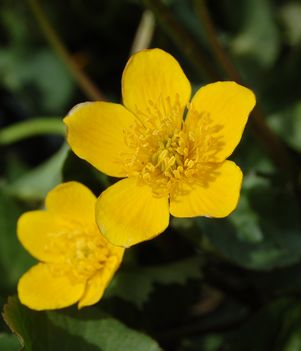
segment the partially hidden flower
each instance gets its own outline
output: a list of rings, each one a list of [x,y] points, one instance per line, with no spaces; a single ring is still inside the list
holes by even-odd
[[[26,250],[40,262],[27,271],[20,279],[18,285],[18,293],[20,301],[25,305],[35,310],[47,310],[63,308],[78,302],[78,308],[94,304],[99,301],[122,260],[124,249],[119,247],[112,246],[101,234],[95,222],[95,206],[96,198],[87,187],[77,182],[68,182],[59,185],[47,194],[46,201],[46,209],[27,212],[20,216],[17,227],[18,237]]]
[[[249,115],[255,104],[255,97],[252,91],[234,82],[218,82],[204,86],[198,90],[190,102],[191,86],[177,61],[169,54],[159,49],[151,49],[138,52],[129,59],[122,76],[122,89],[123,105],[105,102],[91,102],[80,104],[73,108],[64,120],[68,130],[67,139],[73,151],[101,171],[113,177],[125,178],[106,189],[96,202],[96,220],[105,237],[114,244],[126,247],[152,238],[162,232],[168,226],[170,213],[176,217],[192,217],[196,216],[225,217],[236,208],[242,181],[242,172],[236,164],[227,160],[240,140]]]

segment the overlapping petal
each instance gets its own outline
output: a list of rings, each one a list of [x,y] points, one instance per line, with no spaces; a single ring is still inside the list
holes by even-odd
[[[191,93],[191,86],[181,67],[174,57],[162,50],[158,49],[150,49],[141,51],[133,55],[129,60],[124,70],[122,78],[122,93],[124,105],[137,116],[140,120],[145,121],[151,119],[153,123],[160,120],[174,116],[180,121],[182,119],[184,109],[189,101]]]
[[[99,227],[104,236],[114,245],[125,247],[129,247],[140,242],[151,239],[165,230],[169,223],[168,197],[157,198],[153,196],[152,190],[149,186],[140,184],[136,178],[127,178],[118,182],[103,192],[97,201],[96,208],[96,220]]]
[[[255,104],[255,97],[252,91],[234,82],[229,81],[227,82],[218,82],[207,85],[199,89],[193,98],[187,115],[186,124],[190,129],[197,133],[204,135],[206,145],[202,144],[203,162],[222,162],[231,154],[239,142],[249,115]]]
[[[45,204],[47,211],[61,221],[67,222],[69,226],[73,224],[75,226],[81,225],[90,226],[95,222],[95,215],[94,215],[96,199],[95,195],[85,186],[79,182],[71,181],[59,185],[49,192],[46,198]],[[41,227],[41,231],[46,230]],[[63,228],[63,223],[61,225]]]
[[[123,177],[127,176],[128,171],[123,163],[124,155],[134,152],[126,145],[124,132],[135,122],[135,117],[122,105],[105,102],[90,102],[77,105],[70,111],[64,122],[67,126],[67,139],[70,146],[75,153],[80,157],[91,163],[95,167],[101,171],[111,176],[118,177]]]
[[[18,284],[18,295],[21,303],[35,310],[49,310],[63,308],[71,305],[77,302],[83,294],[85,289],[85,282],[73,282],[66,276],[57,276],[53,275],[48,264],[40,263],[34,266],[21,277]]]
[[[192,188],[188,185],[183,184],[183,191],[187,190],[187,192],[183,194],[171,199],[170,206],[170,211],[173,216],[178,217],[189,217],[202,216],[222,218],[228,215],[237,207],[242,180],[242,173],[239,167],[232,161],[226,161],[221,164],[217,164],[213,166],[207,176],[208,180],[202,185],[195,184]]]
[[[115,256],[111,256],[104,267],[92,277],[87,281],[85,292],[78,304],[79,308],[92,305],[98,302],[102,297],[106,288],[112,279],[113,276],[120,264],[123,255],[124,249],[122,248],[116,248],[120,252]]]

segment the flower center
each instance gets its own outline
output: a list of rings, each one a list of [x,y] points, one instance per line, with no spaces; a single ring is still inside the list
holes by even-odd
[[[188,185],[188,189],[196,184],[203,186],[208,186],[208,182],[215,178],[217,165],[215,165],[217,153],[221,150],[224,144],[222,137],[218,135],[223,127],[218,125],[214,125],[212,120],[207,112],[199,113],[195,111],[190,111],[190,119],[189,124],[181,120],[180,116],[173,114],[169,117],[161,117],[159,123],[157,118],[151,115],[142,121],[138,120],[134,126],[125,134],[125,141],[129,147],[133,149],[133,153],[129,155],[124,155],[125,166],[129,173],[129,176],[137,176],[143,183],[152,187],[153,194],[158,197],[169,196],[174,197],[183,192],[183,184]],[[184,190],[187,192],[187,185]]]
[[[161,197],[176,192],[179,183],[183,178],[188,179],[194,176],[197,170],[197,156],[194,145],[194,138],[192,134],[185,131],[185,128],[180,125],[173,119],[166,118],[157,126],[145,128],[139,121],[127,135],[128,144],[136,151],[126,159],[126,166],[132,176],[138,176],[141,181],[151,186],[155,196]]]
[[[50,266],[53,274],[58,275],[68,275],[72,280],[77,281],[84,280],[90,277],[104,266],[110,255],[110,251],[106,243],[99,233],[95,229],[95,234],[93,231],[87,232],[80,230],[70,230],[63,231],[59,233],[53,234],[52,239],[49,244],[44,249],[54,254],[57,258]]]
[[[153,148],[153,152],[148,157],[147,161],[142,167],[139,173],[139,177],[146,183],[152,187],[154,194],[160,197],[176,192],[180,181],[189,179],[195,175],[197,170],[197,161],[195,151],[193,148],[192,136],[180,129],[175,129],[172,135],[168,135],[162,140],[158,139]]]

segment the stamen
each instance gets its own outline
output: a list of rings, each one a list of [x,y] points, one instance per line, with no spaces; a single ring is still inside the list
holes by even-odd
[[[223,137],[219,133],[224,126],[214,125],[209,113],[203,112],[189,111],[189,123],[184,123],[182,117],[183,109],[180,105],[178,95],[173,104],[169,96],[164,102],[162,98],[156,104],[150,100],[146,113],[136,112],[139,116],[136,123],[125,135],[125,142],[134,151],[129,155],[122,155],[124,160],[126,169],[129,170],[129,176],[138,176],[142,183],[151,186],[154,196],[160,197],[167,196],[175,197],[183,191],[183,184],[193,186],[197,185],[208,186],[208,182],[214,180],[217,174],[213,165],[216,160],[217,153],[224,147]]]
[[[53,274],[58,276],[67,275],[72,280],[76,282],[89,278],[104,266],[111,254],[107,244],[96,229],[90,229],[88,232],[83,229],[75,230],[69,229],[52,235],[52,239],[45,249],[47,252],[52,253],[56,256],[56,261],[49,265]]]

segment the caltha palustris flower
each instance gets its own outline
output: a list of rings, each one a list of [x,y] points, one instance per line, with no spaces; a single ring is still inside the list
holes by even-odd
[[[95,222],[95,208],[96,198],[88,188],[77,182],[68,182],[59,185],[48,193],[45,203],[46,209],[26,212],[19,218],[17,228],[18,238],[31,255],[36,258],[39,262],[26,272],[20,279],[18,285],[18,295],[21,302],[32,309],[37,310],[49,310],[62,308],[77,303],[79,308],[94,304],[100,300],[106,288],[122,260],[124,249],[110,244],[102,235]]]
[[[105,102],[91,102],[80,104],[72,109],[64,121],[67,126],[69,144],[75,153],[106,174],[115,177],[124,178],[105,190],[97,200],[96,217],[98,225],[105,237],[113,244],[127,247],[151,238],[163,232],[168,225],[170,214],[176,217],[193,217],[197,216],[224,217],[231,213],[237,206],[242,180],[242,172],[234,162],[227,160],[240,140],[249,115],[255,104],[255,97],[251,90],[234,82],[217,82],[203,86],[196,93],[190,102],[191,86],[177,61],[169,54],[159,49],[151,49],[136,53],[129,60],[122,75],[122,89],[123,105]]]

